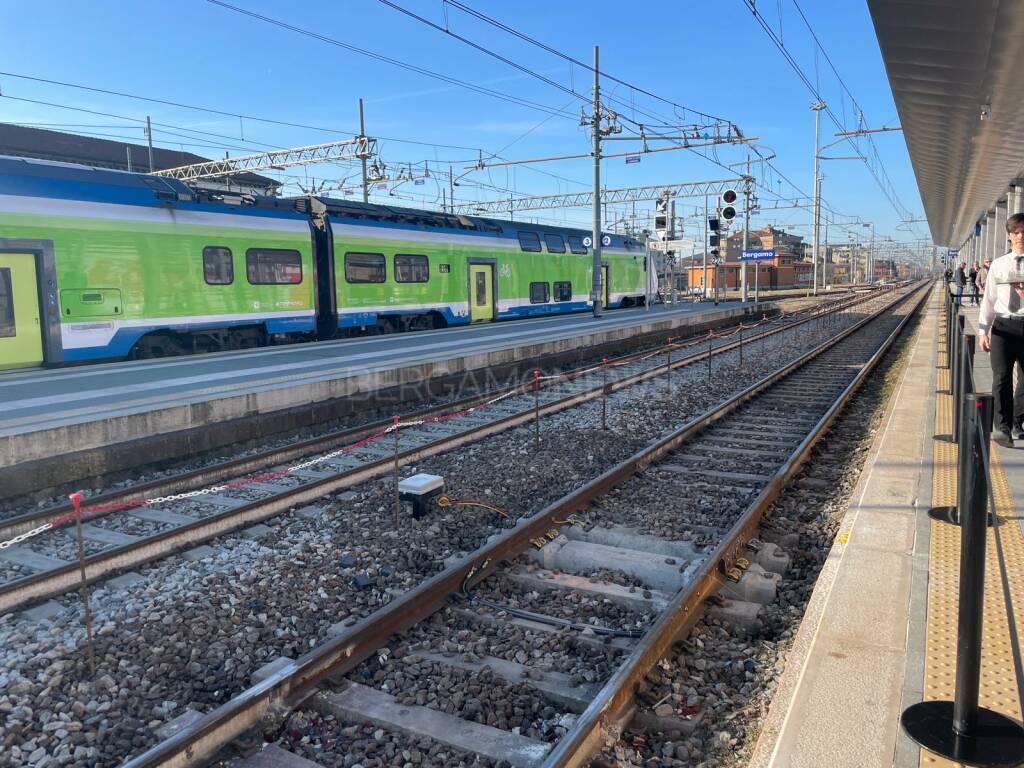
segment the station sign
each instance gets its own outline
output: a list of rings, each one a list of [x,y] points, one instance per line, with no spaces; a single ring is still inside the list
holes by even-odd
[[[637,164],[641,162],[641,156],[638,154],[634,155],[627,155],[625,158],[625,164]]]
[[[650,243],[650,249],[658,251],[677,251],[692,248],[694,244],[692,240],[688,239],[668,240],[670,241],[652,240]]]
[[[960,253],[959,249],[949,249],[948,252],[948,256],[951,258],[956,258],[959,254]]]
[[[740,258],[741,261],[752,261],[771,260],[776,257],[776,253],[775,249],[749,249],[742,251]]]

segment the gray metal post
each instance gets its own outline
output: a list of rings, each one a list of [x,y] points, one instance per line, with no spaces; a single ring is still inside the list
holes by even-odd
[[[820,119],[821,110],[825,108],[825,103],[820,100],[816,100],[810,105],[815,115],[815,133],[813,175],[813,213],[812,236],[812,260],[813,274],[812,291],[813,295],[817,295],[818,282],[817,278],[818,262],[820,202],[819,153]]]
[[[750,177],[750,156],[748,152],[746,162],[746,171],[744,179],[744,228],[742,240],[742,251],[745,252],[748,248],[748,236],[750,224],[750,208],[751,200]],[[748,300],[747,271],[747,261],[741,261],[741,301],[745,304]]]
[[[368,203],[368,198],[367,159],[365,153],[360,153],[362,198],[364,203]],[[359,98],[358,102],[359,122],[359,139],[365,139],[365,131],[364,114],[363,99]]]
[[[875,234],[874,225],[872,222],[871,229],[871,239],[869,247],[868,260],[869,273],[867,277],[868,279],[868,285],[874,285],[874,246]]]
[[[666,243],[666,261],[670,264],[671,276],[670,295],[674,307],[678,302],[678,294],[675,276],[675,255],[669,256],[668,248]],[[667,240],[671,241],[676,238],[675,223],[675,200],[673,199],[669,202]]]
[[[148,145],[148,151],[149,171],[153,172],[154,170],[153,147],[152,136],[151,122],[149,114],[146,118],[146,133]]]
[[[993,260],[1005,254],[1008,249],[1007,244],[1007,240],[1005,236],[1007,216],[1007,204],[997,204],[994,210],[993,221],[993,236],[994,242],[992,256]]]
[[[131,152],[131,146],[126,144],[127,168],[128,172],[133,172],[133,166]]]
[[[708,214],[708,196],[705,194],[704,207],[704,246],[703,263],[702,298],[706,300],[708,296],[708,253],[709,247]]]
[[[594,45],[593,114],[592,118],[593,190],[592,226],[593,268],[592,284],[593,298],[593,317],[602,316],[602,303],[603,299],[602,286],[601,239],[601,201],[600,186],[601,134],[601,113],[599,71],[599,47]]]

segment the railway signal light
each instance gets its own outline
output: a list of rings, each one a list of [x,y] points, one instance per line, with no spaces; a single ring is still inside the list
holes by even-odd
[[[656,207],[655,224],[654,228],[659,239],[664,240],[669,228],[668,225],[668,198],[662,197],[656,201]]]
[[[708,227],[711,232],[718,232],[720,229],[720,222],[718,216],[709,216],[708,221]]]
[[[720,195],[721,209],[720,214],[722,218],[727,221],[731,221],[736,215],[736,211],[735,204],[738,198],[737,192],[731,188],[726,190]]]

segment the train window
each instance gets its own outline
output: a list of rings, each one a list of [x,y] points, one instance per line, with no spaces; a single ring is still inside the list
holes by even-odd
[[[583,243],[582,237],[578,236],[568,236],[568,241],[571,252],[575,254],[587,254],[588,251],[586,247]]]
[[[204,279],[207,284],[214,285],[227,285],[234,282],[232,253],[229,248],[208,246],[203,248],[203,263]]]
[[[347,252],[344,258],[346,281],[350,283],[384,283],[386,278],[386,271],[385,258],[383,254],[373,253]]]
[[[554,300],[558,302],[572,301],[572,291],[571,282],[566,281],[564,282],[554,282]]]
[[[532,304],[547,303],[549,300],[549,284],[546,282],[530,282],[530,301]]]
[[[545,234],[545,244],[549,253],[565,253],[566,251],[564,240],[561,235],[555,234]]]
[[[429,281],[429,261],[426,255],[396,254],[394,258],[394,273],[396,282],[403,283],[424,283]]]
[[[536,232],[520,231],[518,237],[522,252],[541,252],[542,249],[539,236]]]
[[[295,250],[273,249],[248,249],[246,253],[246,266],[248,283],[256,285],[265,284],[297,284],[302,282],[302,267],[300,253]]]
[[[15,326],[14,301],[12,289],[11,272],[10,268],[0,268],[0,338],[15,337]]]

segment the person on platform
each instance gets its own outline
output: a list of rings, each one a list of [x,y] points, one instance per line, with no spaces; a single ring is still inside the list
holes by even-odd
[[[961,306],[962,298],[966,282],[965,264],[961,262],[957,266],[954,276],[954,280],[956,285],[956,290],[955,301],[957,307]]]
[[[977,262],[974,262],[967,273],[967,279],[971,300],[971,304],[976,307],[979,303],[979,293],[977,281],[979,270],[979,266]]]
[[[976,281],[980,292],[983,294],[985,287],[986,279],[991,266],[992,261],[990,258],[986,258],[978,272],[977,281]]]
[[[1019,418],[1024,415],[1024,389],[1014,392],[1013,371],[1016,364],[1024,365],[1024,214],[1014,214],[1007,219],[1006,228],[1011,247],[1010,252],[994,260],[985,279],[985,290],[978,318],[979,342],[982,351],[989,353],[993,377],[993,391],[994,411],[992,440],[1002,447],[1013,447],[1014,432],[1019,433]]]

